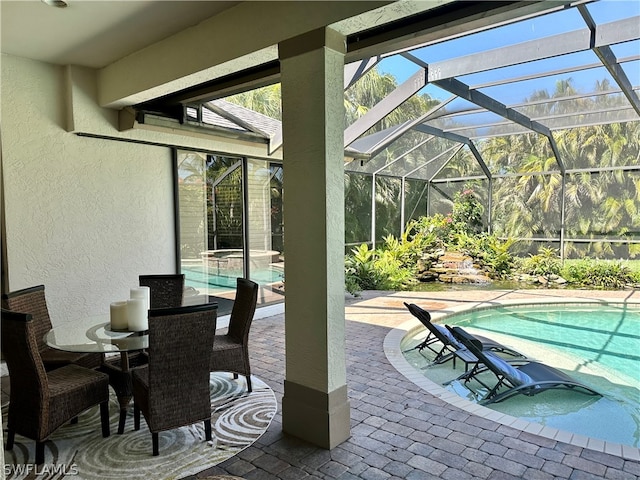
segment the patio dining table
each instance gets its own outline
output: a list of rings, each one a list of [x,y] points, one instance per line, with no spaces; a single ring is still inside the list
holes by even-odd
[[[45,341],[48,346],[64,351],[88,353],[119,354],[120,358],[120,371],[123,377],[124,388],[115,388],[121,412],[118,433],[123,433],[127,409],[132,396],[130,389],[126,388],[127,379],[130,375],[129,352],[141,351],[148,348],[148,332],[115,331],[111,329],[109,314],[92,317],[88,317],[78,322],[68,323],[54,328],[45,335]]]
[[[104,353],[106,360],[113,356],[119,355],[119,368],[109,365],[109,361],[103,361],[103,365],[99,369],[107,372],[110,377],[110,382],[114,388],[120,407],[120,417],[118,429],[119,434],[123,434],[127,409],[132,397],[131,380],[131,370],[135,365],[129,364],[132,353],[138,358],[142,351],[148,348],[149,344],[148,332],[112,330],[109,314],[89,316],[78,321],[66,323],[55,327],[46,334],[44,338],[46,344],[55,349],[72,352],[91,353]],[[209,296],[185,297],[183,304],[190,305],[213,302]]]

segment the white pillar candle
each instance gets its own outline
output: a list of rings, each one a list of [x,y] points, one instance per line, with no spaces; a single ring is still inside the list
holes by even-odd
[[[130,288],[130,298],[143,298],[146,303],[146,309],[148,310],[150,307],[150,288],[147,286],[139,286],[141,287]]]
[[[127,301],[118,301],[110,304],[110,325],[113,330],[128,330],[128,308]]]
[[[148,310],[146,307],[146,300],[142,298],[132,298],[127,301],[128,327],[129,331],[144,331],[148,329]]]

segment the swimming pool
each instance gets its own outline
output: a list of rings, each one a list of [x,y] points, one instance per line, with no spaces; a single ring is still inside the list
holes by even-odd
[[[487,405],[492,410],[550,427],[625,445],[640,446],[640,307],[620,304],[550,304],[544,305],[518,305],[481,308],[448,316],[440,322],[460,326],[467,331],[488,337],[514,348],[530,357],[556,367],[602,393],[604,397],[595,397],[564,390],[550,390],[531,397],[517,395],[503,402]],[[434,383],[442,384],[456,377],[464,368],[459,362],[455,371],[450,363],[427,368],[430,352],[419,353],[414,350],[405,353],[405,359]],[[445,388],[470,401],[479,401],[487,390],[474,383],[465,384],[455,381]],[[402,343],[403,351],[415,346],[427,333],[422,330],[406,336]]]
[[[236,270],[229,269],[225,271],[221,271],[198,264],[199,265],[182,265],[182,271],[185,275],[185,284],[196,289],[206,288],[210,291],[236,289],[236,277],[242,277],[243,273],[241,267]],[[251,270],[251,280],[261,284],[269,284],[284,281],[284,268],[277,265],[271,265],[263,268],[256,268]]]

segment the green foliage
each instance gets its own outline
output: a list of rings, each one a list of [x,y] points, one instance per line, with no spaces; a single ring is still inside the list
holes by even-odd
[[[541,247],[538,254],[531,256],[523,261],[521,268],[521,271],[530,275],[542,276],[559,275],[562,267],[561,260],[557,253],[557,250],[545,247]]]
[[[619,289],[636,282],[640,279],[638,272],[633,272],[620,261],[609,261],[586,259],[572,262],[567,262],[561,271],[561,275],[572,285],[579,286],[587,286],[591,288],[598,288]]]
[[[628,285],[640,283],[640,261],[634,270],[621,262],[592,260],[568,261],[563,265],[556,249],[541,247],[537,254],[524,258],[514,257],[510,250],[516,241],[511,238],[502,241],[497,235],[482,232],[482,208],[471,190],[467,189],[454,196],[453,212],[449,215],[436,214],[410,221],[400,240],[392,235],[384,237],[384,244],[378,249],[372,250],[365,244],[353,249],[346,259],[346,287],[349,292],[355,294],[361,290],[403,290],[414,284],[419,260],[426,255],[446,250],[460,252],[472,257],[474,262],[488,275],[495,279],[505,279],[515,272],[536,276],[561,275],[570,286],[598,288],[623,288]]]
[[[509,252],[512,241],[502,241],[495,236],[481,233],[483,209],[472,190],[466,189],[454,197],[454,207],[451,215],[438,214],[409,222],[400,240],[392,235],[384,236],[384,245],[379,249],[371,251],[365,243],[354,249],[346,256],[345,267],[346,288],[352,295],[361,290],[390,290],[405,289],[415,282],[418,260],[426,253],[447,249],[466,253],[474,258],[488,274],[496,278],[503,278],[510,273],[513,258]]]
[[[453,229],[459,232],[474,234],[480,234],[483,230],[483,225],[482,216],[484,209],[482,205],[476,197],[472,189],[467,188],[461,192],[457,192],[454,196],[453,210],[451,216]]]
[[[409,238],[408,231],[405,231],[402,238],[399,240],[392,235],[390,235],[384,238],[385,243],[383,249],[388,255],[399,263],[402,267],[410,270],[414,270],[418,259],[420,258],[423,251],[422,240],[422,236],[414,236],[410,241]]]
[[[413,281],[413,270],[403,266],[398,253],[383,249],[377,250],[370,250],[366,243],[356,247],[346,256],[345,265],[345,282],[347,291],[355,295],[362,290],[405,290]]]
[[[442,248],[453,242],[454,232],[451,216],[445,216],[441,214],[436,214],[428,217],[426,216],[422,217],[409,223],[406,229],[408,237],[412,239],[418,237],[421,245],[425,250],[430,249]]]
[[[512,272],[514,263],[514,258],[509,250],[515,241],[511,239],[501,240],[497,236],[484,233],[476,235],[460,234],[456,235],[458,250],[474,258],[475,262],[492,278],[505,278]]]

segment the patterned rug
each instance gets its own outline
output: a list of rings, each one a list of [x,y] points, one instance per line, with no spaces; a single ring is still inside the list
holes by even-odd
[[[5,451],[5,462],[4,471],[7,479],[30,479],[69,478],[86,480],[133,479],[147,480],[176,479],[195,474],[220,463],[248,447],[265,432],[276,412],[277,406],[274,392],[263,382],[252,376],[253,392],[248,395],[243,377],[234,381],[230,373],[211,373],[211,389],[213,442],[209,443],[204,440],[204,428],[203,423],[159,433],[159,456],[153,458],[151,435],[142,416],[140,431],[133,430],[133,406],[130,407],[124,434],[117,435],[118,413],[118,404],[113,392],[110,403],[111,437],[103,438],[101,434],[99,410],[97,406],[80,415],[78,424],[67,424],[56,431],[45,445],[45,463],[37,468],[31,463],[35,457],[35,442],[16,435],[13,451]],[[6,429],[7,408],[2,408],[3,425]]]

